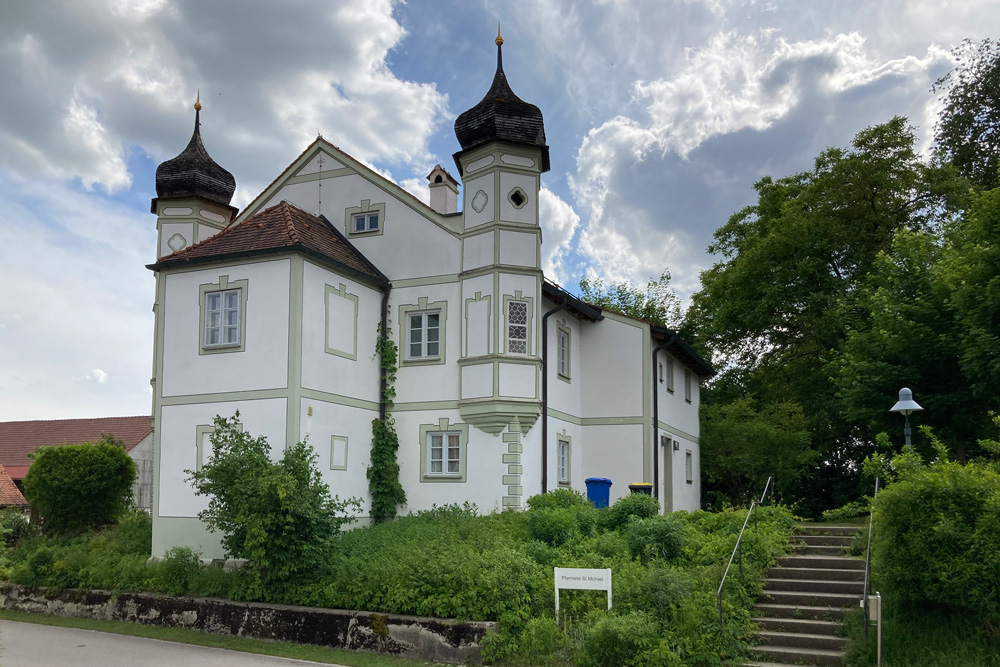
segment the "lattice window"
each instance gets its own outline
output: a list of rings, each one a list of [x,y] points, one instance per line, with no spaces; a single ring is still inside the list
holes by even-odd
[[[528,306],[527,302],[519,301],[511,301],[508,305],[508,352],[516,354],[527,354],[528,320]]]

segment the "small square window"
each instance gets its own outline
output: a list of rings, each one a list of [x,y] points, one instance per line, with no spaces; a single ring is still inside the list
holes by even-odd
[[[203,347],[208,348],[234,347],[240,345],[241,293],[241,289],[233,289],[205,293],[204,328]]]
[[[460,432],[429,432],[427,436],[427,476],[457,476],[462,474],[461,456],[462,452]]]
[[[407,330],[408,334],[407,347],[407,358],[411,360],[430,359],[440,358],[441,312],[437,311],[411,312],[407,313]]]
[[[359,233],[378,231],[380,222],[378,211],[369,211],[371,212],[359,213],[352,215],[352,232]]]

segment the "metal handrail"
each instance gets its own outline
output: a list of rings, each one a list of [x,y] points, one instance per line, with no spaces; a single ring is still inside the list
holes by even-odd
[[[739,557],[738,565],[740,574],[742,574],[742,538],[748,524],[751,514],[753,514],[755,521],[755,530],[758,526],[756,508],[763,503],[769,489],[772,485],[773,477],[769,476],[763,493],[759,502],[752,500],[743,525],[738,535],[737,540],[721,581],[717,593],[717,604],[719,615],[720,627],[723,621],[722,598],[724,585],[726,581],[731,566],[738,553]]]
[[[871,549],[874,519],[874,506],[875,498],[878,492],[880,480],[876,476],[874,492],[872,498],[872,506],[870,514],[868,540],[867,538],[866,559],[863,595],[864,595],[862,603],[865,615],[864,631],[866,642],[869,634],[869,621],[870,617],[869,602],[870,593]]]

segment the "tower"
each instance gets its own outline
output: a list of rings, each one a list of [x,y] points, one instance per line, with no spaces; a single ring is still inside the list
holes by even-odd
[[[157,257],[162,257],[209,238],[228,225],[238,211],[230,203],[236,187],[234,176],[215,162],[209,155],[203,144],[200,132],[200,93],[194,107],[196,114],[193,134],[186,148],[177,156],[160,164],[156,171],[156,197],[151,202],[151,213],[157,215],[158,242]]]
[[[502,65],[502,38],[497,30],[497,69],[490,89],[479,103],[457,117],[454,130],[462,149],[453,156],[463,183],[464,230],[461,281],[464,312],[460,410],[463,420],[494,435],[514,426],[525,435],[540,415],[540,340],[542,271],[540,265],[541,232],[538,220],[538,200],[541,174],[549,170],[549,150],[546,145],[542,115],[539,108],[516,97],[509,85]]]

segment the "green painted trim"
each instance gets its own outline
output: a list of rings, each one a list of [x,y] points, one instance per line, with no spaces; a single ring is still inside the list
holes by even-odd
[[[557,433],[556,436],[557,445],[556,450],[556,473],[557,483],[563,487],[570,487],[572,483],[572,436],[566,434],[565,428],[561,434]],[[561,444],[567,444],[567,453],[566,478],[559,478],[559,448]]]
[[[160,406],[170,406],[194,404],[218,403],[251,400],[288,399],[289,393],[285,387],[277,389],[268,389],[200,394],[194,394],[170,396],[161,396]]]
[[[406,411],[457,410],[459,407],[459,400],[445,400],[442,401],[406,402],[398,403],[394,403],[392,412]]]
[[[459,274],[459,279],[464,280],[492,274],[498,278],[500,272],[508,274],[533,276],[538,277],[542,276],[542,270],[520,266],[495,264],[464,271]],[[496,293],[499,293],[499,286],[495,285]]]
[[[428,297],[418,297],[418,304],[400,304],[398,308],[399,318],[397,322],[399,341],[399,367],[438,365],[446,364],[447,318],[447,300],[432,302],[428,302]],[[435,358],[425,358],[409,359],[409,328],[407,319],[409,314],[419,312],[432,312],[438,310],[440,314],[439,327],[439,356]]]
[[[213,425],[196,425],[195,448],[195,470],[198,471],[202,470],[205,455],[204,448],[204,435],[211,435],[215,430]]]
[[[154,326],[154,346],[153,375],[151,379],[152,398],[153,456],[153,482],[152,505],[151,512],[154,524],[154,534],[159,514],[159,474],[161,469],[160,458],[161,451],[160,434],[162,427],[162,420],[161,416],[163,399],[162,395],[163,373],[163,346],[165,323],[165,301],[166,281],[165,276],[159,272],[155,272],[155,292],[154,311],[155,315]]]
[[[240,268],[249,264],[286,261],[296,256],[302,256],[295,250],[291,250],[285,253],[278,253],[271,255],[220,260],[209,263],[186,265],[175,265],[161,268],[154,271],[165,275],[169,275],[200,271],[204,272],[223,271],[229,268]]]
[[[482,297],[482,291],[476,291],[473,298],[466,298],[464,304],[463,339],[463,348],[462,353],[467,356],[469,347],[468,340],[469,328],[469,308],[470,304],[485,301],[487,310],[486,337],[487,335],[486,346],[487,352],[490,348],[490,321],[493,317],[492,306],[492,295],[488,294]],[[464,359],[460,359],[458,363],[461,365]]]
[[[348,444],[349,438],[346,436],[332,435],[331,438],[330,461],[329,469],[346,471],[348,468]],[[336,443],[343,441],[344,449],[344,461],[343,465],[334,465],[334,457],[336,449]]]
[[[557,333],[556,338],[556,364],[557,378],[571,384],[572,363],[571,361],[572,355],[572,331],[565,325],[564,320],[556,322]],[[559,367],[559,333],[565,334],[566,338],[566,374],[562,373]]]
[[[286,404],[286,448],[298,442],[301,435],[301,399],[302,377],[302,343],[304,280],[304,262],[302,256],[295,256],[290,259],[289,272],[289,303],[287,379],[288,398]]]
[[[639,416],[617,417],[589,417],[581,418],[549,407],[548,412],[548,416],[579,426],[605,426],[628,425],[642,425],[648,422],[645,417]]]
[[[424,483],[465,483],[467,479],[467,463],[468,459],[467,450],[469,431],[469,425],[464,423],[451,423],[448,418],[440,418],[437,424],[423,424],[419,425],[420,449],[420,461],[419,482]],[[460,474],[433,474],[428,472],[428,467],[429,446],[427,441],[430,433],[439,433],[458,432],[460,436]],[[443,445],[447,448],[447,442]]]
[[[344,283],[339,283],[339,287],[335,288],[329,284],[325,284],[325,337],[324,344],[326,353],[334,355],[354,361],[357,361],[358,337],[358,321],[359,299],[358,295],[349,293]],[[335,349],[329,345],[330,333],[330,295],[353,302],[353,347],[351,351]]]
[[[652,354],[652,342],[648,323],[643,323],[642,352],[641,362],[643,395],[642,399],[643,421],[643,483],[651,483],[653,476],[653,455],[654,447],[658,446],[658,438],[654,438],[652,418],[653,399]]]
[[[383,235],[386,224],[385,203],[371,204],[371,200],[365,199],[360,201],[360,206],[345,208],[345,236],[352,238],[357,237],[357,238]],[[365,214],[378,211],[379,215],[379,225],[376,230],[354,231],[352,222],[355,215],[360,214]]]
[[[509,304],[512,302],[526,302],[527,306],[526,339],[525,340],[527,349],[525,353],[514,353],[509,351],[509,341],[506,333],[503,337],[504,344],[503,353],[506,355],[516,355],[530,357],[537,354],[538,350],[535,340],[533,323],[536,300],[534,296],[523,296],[522,290],[515,290],[513,295],[503,294],[503,319],[505,332],[509,334]]]
[[[394,280],[391,284],[394,289],[412,287],[426,286],[455,283],[460,281],[459,274],[446,274],[421,278]]]
[[[357,174],[357,171],[348,167],[342,167],[303,175],[297,175],[289,177],[283,184],[286,185],[305,183],[336,178],[344,176]]]
[[[676,436],[681,437],[696,444],[700,444],[700,439],[699,437],[669,425],[661,421],[658,421],[658,428],[661,430]]]
[[[208,283],[199,285],[199,317],[198,350],[199,355],[241,352],[245,351],[246,341],[246,328],[248,293],[248,279],[237,280],[230,282],[227,275],[220,275],[217,283]],[[239,317],[240,339],[238,345],[225,345],[206,347],[204,342],[205,326],[205,303],[207,294],[225,290],[240,289],[240,308]],[[220,339],[221,335],[221,317],[220,319]]]
[[[540,367],[542,361],[537,357],[521,355],[514,357],[509,357],[493,354],[474,357],[468,357],[460,359],[456,362],[459,366],[478,365],[486,363],[494,363],[499,362],[511,364],[530,365]]]
[[[512,399],[498,400],[494,398],[460,400],[459,407],[461,416],[463,420],[492,435],[498,435],[512,422],[517,421],[522,433],[526,433],[537,420],[541,412],[541,406],[537,401]]]
[[[530,200],[528,196],[520,186],[516,186],[508,193],[507,198],[510,203],[515,209],[519,210],[525,207]],[[513,200],[515,193],[520,193],[522,200],[521,204],[519,205]]]
[[[377,412],[379,408],[378,402],[325,392],[320,390],[306,388],[302,388],[301,393],[302,397],[333,404],[348,407],[363,409]],[[394,409],[398,409],[398,405]]]

